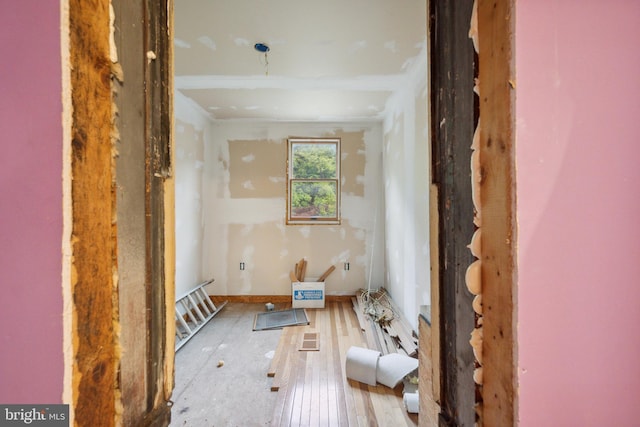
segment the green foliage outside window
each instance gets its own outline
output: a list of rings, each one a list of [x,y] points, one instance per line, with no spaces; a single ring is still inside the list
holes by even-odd
[[[337,155],[338,145],[333,143],[293,142],[291,148],[292,174],[291,191],[291,218],[337,218],[338,194],[338,172]]]
[[[336,163],[336,144],[304,143],[295,143],[293,146],[293,179],[335,179],[337,166]]]
[[[334,182],[294,182],[292,185],[292,202],[293,216],[300,217],[336,217],[336,191]]]

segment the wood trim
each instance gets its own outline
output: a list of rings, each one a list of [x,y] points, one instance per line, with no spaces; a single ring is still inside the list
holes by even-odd
[[[434,401],[440,403],[440,392],[441,370],[440,363],[441,355],[440,342],[441,338],[440,329],[440,311],[439,307],[440,295],[439,275],[440,270],[439,263],[439,233],[438,226],[439,222],[438,205],[438,194],[437,186],[431,184],[430,199],[430,251],[431,269],[430,273],[431,279],[431,310],[430,314],[431,336],[429,341],[422,340],[418,341],[420,346],[419,353],[430,352],[432,360],[432,392]]]
[[[173,305],[175,301],[166,299],[167,281],[170,285],[173,279],[167,279],[166,274],[173,269],[167,266],[166,252],[172,253],[171,245],[167,248],[166,234],[165,209],[167,205],[167,195],[165,191],[168,187],[171,197],[172,181],[172,145],[171,141],[172,105],[172,97],[170,91],[172,53],[168,30],[170,26],[170,11],[168,0],[146,0],[144,4],[145,14],[145,46],[146,56],[145,85],[147,96],[145,105],[147,160],[146,165],[147,187],[147,300],[148,326],[147,407],[148,415],[145,422],[151,425],[160,420],[170,420],[170,407],[166,384],[172,384],[173,380],[165,377],[167,359],[174,358],[174,348],[169,346],[168,332],[172,330],[174,316],[167,318],[167,303]]]
[[[420,401],[419,414],[419,427],[432,427],[438,425],[438,415],[440,408],[433,396],[433,390],[437,388],[434,383],[435,379],[433,375],[429,375],[434,372],[433,367],[434,358],[430,346],[426,345],[421,350],[418,355],[419,359],[419,371],[420,375],[419,382],[419,397]],[[431,326],[423,316],[419,316],[418,332],[420,342],[431,343],[433,330]]]
[[[482,234],[482,267],[481,272],[483,307],[483,384],[482,388],[483,406],[483,426],[508,426],[517,424],[515,355],[516,323],[514,306],[516,274],[515,258],[515,206],[514,125],[513,115],[515,91],[514,72],[514,0],[495,0],[478,3],[478,26],[480,57],[479,77],[480,111],[482,123],[480,130],[480,147]]]
[[[169,161],[170,172],[164,181],[164,231],[165,245],[164,249],[165,265],[165,281],[164,285],[165,303],[165,330],[164,389],[164,401],[170,402],[175,383],[174,373],[175,355],[176,324],[173,320],[175,313],[175,268],[176,264],[175,219],[175,179],[173,165],[173,161]],[[169,121],[169,133],[168,137],[170,142],[175,141],[174,132],[174,89],[173,78],[175,74],[174,69],[174,0],[164,0],[160,5],[166,9],[166,31],[168,44],[164,47],[167,51],[166,65],[167,80],[163,82],[168,100],[167,110]],[[169,143],[168,154],[170,159],[175,159],[175,143]]]
[[[118,311],[114,275],[116,268],[116,226],[113,222],[115,201],[111,135],[113,122],[109,33],[109,0],[69,0],[69,15],[70,83],[72,108],[71,119],[71,192],[72,203],[71,248],[72,341],[73,345],[72,366],[72,415],[77,425],[113,426],[118,423],[117,371],[119,362],[119,353],[116,348]]]
[[[291,304],[292,300],[292,295],[210,295],[211,300],[217,305],[225,301],[232,303],[269,303],[267,302],[282,304]],[[351,301],[351,298],[355,295],[325,295],[325,302],[330,302]]]
[[[114,50],[117,54],[117,63],[113,65],[122,71],[114,82],[114,102],[117,109],[116,124],[118,128],[118,139],[115,143],[118,154],[116,160],[118,239],[118,280],[120,316],[120,327],[119,339],[123,354],[119,368],[119,387],[122,401],[127,403],[122,408],[121,421],[124,426],[134,424],[144,417],[147,410],[147,386],[144,380],[147,366],[147,352],[146,339],[147,335],[146,270],[146,175],[145,166],[147,153],[144,137],[146,123],[145,118],[141,113],[144,109],[146,96],[144,89],[144,62],[139,59],[145,56],[143,26],[138,23],[143,22],[144,5],[141,0],[111,0],[114,13]]]

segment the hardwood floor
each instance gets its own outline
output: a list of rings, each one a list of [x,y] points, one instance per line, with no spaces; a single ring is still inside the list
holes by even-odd
[[[391,427],[406,426],[416,426],[418,422],[417,416],[406,412],[402,400],[402,384],[393,389],[381,385],[371,386],[345,378],[344,369],[347,351],[351,346],[368,347],[351,301],[328,301],[325,309],[307,309],[310,325],[284,328],[268,374],[273,377],[272,390],[277,390],[278,395],[271,423],[272,426],[387,426]],[[318,351],[300,351],[304,334],[310,332],[318,333],[319,347]]]
[[[366,340],[350,300],[327,302],[325,309],[306,309],[311,324],[306,326],[286,327],[281,330],[263,331],[252,331],[255,315],[265,310],[264,303],[247,303],[229,302],[219,314],[187,343],[176,355],[176,385],[172,398],[173,402],[171,426],[218,427],[299,426],[375,426],[388,427],[417,426],[417,416],[407,414],[402,403],[402,385],[393,390],[382,385],[372,387],[346,378],[344,371],[347,350],[352,346],[367,347]],[[318,350],[300,351],[305,333],[318,333]],[[290,302],[276,302],[276,309],[290,308]],[[219,360],[224,360],[224,366],[218,367]]]

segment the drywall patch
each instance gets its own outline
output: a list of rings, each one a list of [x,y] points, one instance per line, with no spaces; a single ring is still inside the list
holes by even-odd
[[[311,230],[309,226],[303,226],[298,228],[300,235],[301,235],[305,238],[309,238]]]
[[[231,198],[282,198],[286,191],[283,185],[285,178],[285,170],[283,166],[286,162],[286,146],[266,140],[236,140],[228,142],[229,154],[229,189]]]
[[[341,189],[343,195],[347,195],[364,197],[365,184],[362,178],[365,174],[366,159],[365,138],[364,131],[350,132],[338,131],[335,135],[341,139],[341,155],[342,165],[341,163],[342,185]]]
[[[183,40],[178,38],[174,38],[174,46],[182,48],[191,48],[191,45],[187,42]]]
[[[394,53],[396,53],[397,49],[397,45],[395,40],[391,40],[384,43],[384,48]]]
[[[196,40],[209,49],[216,52],[217,48],[216,43],[210,38],[207,36],[201,36]]]
[[[367,47],[367,42],[364,40],[361,40],[354,42],[349,49],[350,53],[354,53]]]
[[[273,247],[283,247],[284,239],[275,222],[271,222],[250,226],[239,224],[228,225],[227,277],[228,293],[232,295],[274,295],[283,293],[282,287],[278,288],[278,283],[270,282],[268,278],[277,277],[288,270],[287,261],[273,251]],[[239,263],[244,263],[244,270],[240,270]]]
[[[251,44],[249,40],[241,38],[236,38],[235,37],[234,42],[237,46],[250,46]]]

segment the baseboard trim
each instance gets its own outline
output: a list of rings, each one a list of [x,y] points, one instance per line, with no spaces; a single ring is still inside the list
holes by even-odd
[[[210,295],[211,299],[216,305],[225,301],[239,303],[291,303],[291,295]],[[350,301],[354,295],[325,295],[325,302],[344,301]]]

